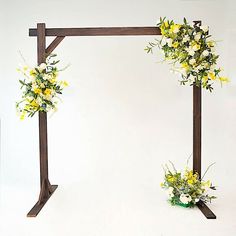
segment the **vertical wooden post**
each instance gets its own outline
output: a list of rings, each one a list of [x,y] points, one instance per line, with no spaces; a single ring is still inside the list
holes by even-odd
[[[199,87],[195,85],[193,85],[193,171],[198,173],[199,174],[199,178],[201,178],[201,87]]]
[[[58,186],[56,185],[51,185],[49,181],[48,174],[48,151],[47,128],[47,113],[45,112],[39,112],[39,134],[40,168],[40,193],[38,202],[35,205],[30,211],[27,215],[29,217],[33,217],[37,216],[37,215]],[[41,23],[37,24],[37,53],[38,65],[45,62],[46,58],[46,42],[45,29],[45,25],[44,23]]]
[[[200,180],[201,178],[201,147],[202,141],[201,143],[201,138],[202,122],[201,124],[202,118],[202,89],[200,84],[199,87],[195,84],[193,86],[193,171],[198,173]],[[204,202],[200,201],[197,204],[198,207],[208,220],[209,219],[216,219],[216,215],[210,210]],[[201,26],[201,21],[194,21],[194,27]]]
[[[47,130],[47,113],[45,112],[39,112],[39,136],[40,166],[40,179],[41,189],[45,179],[48,179],[48,151]],[[46,58],[46,51],[45,53],[46,47],[45,27],[45,23],[40,23],[38,24],[37,25],[37,33],[38,31],[37,40],[37,57],[38,65],[45,62]]]

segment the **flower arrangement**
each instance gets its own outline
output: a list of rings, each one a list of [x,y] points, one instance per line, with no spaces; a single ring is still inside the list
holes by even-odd
[[[220,76],[221,69],[217,67],[217,60],[220,56],[215,53],[215,48],[216,42],[210,39],[209,30],[209,26],[202,26],[196,23],[192,26],[188,23],[186,19],[183,20],[183,24],[177,24],[172,20],[168,20],[160,18],[160,22],[156,25],[160,28],[162,36],[160,40],[157,39],[153,42],[149,42],[149,45],[145,49],[148,53],[153,52],[153,47],[157,47],[164,53],[164,61],[168,61],[173,66],[173,70],[181,74],[180,84],[183,85],[188,84],[192,85],[194,84],[199,87],[205,88],[211,92],[213,89],[212,84],[217,80],[221,82],[229,82],[228,78]]]
[[[198,173],[194,172],[186,167],[183,173],[177,171],[172,162],[170,162],[172,166],[172,171],[167,164],[164,168],[165,173],[164,182],[160,184],[162,188],[165,189],[169,198],[169,202],[173,205],[179,205],[185,207],[193,207],[200,201],[205,202],[203,203],[211,202],[211,200],[217,198],[208,194],[208,189],[216,190],[216,187],[212,185],[211,180],[203,181],[203,179],[208,170],[209,170],[210,166],[207,169],[203,176],[200,180]]]
[[[60,70],[56,66],[59,61],[54,59],[56,56],[56,54],[51,54],[47,59],[45,63],[41,63],[40,65],[33,68],[26,66],[22,68],[17,70],[23,74],[25,80],[18,80],[21,84],[21,88],[23,91],[22,100],[16,103],[16,107],[22,121],[26,117],[24,116],[33,117],[36,112],[40,111],[44,112],[48,112],[52,110],[56,111],[58,102],[59,99],[57,95],[62,93],[63,89],[69,84],[65,81],[58,81],[58,74]]]

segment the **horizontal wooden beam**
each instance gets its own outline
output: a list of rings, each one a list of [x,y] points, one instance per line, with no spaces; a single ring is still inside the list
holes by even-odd
[[[157,27],[99,27],[95,28],[47,28],[45,34],[47,36],[58,36],[62,37],[69,36],[120,36],[124,35],[128,36],[137,35],[161,35],[161,30]],[[37,36],[37,29],[35,28],[33,29],[29,29],[29,36]]]

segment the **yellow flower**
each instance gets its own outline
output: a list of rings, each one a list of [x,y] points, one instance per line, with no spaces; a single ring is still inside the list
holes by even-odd
[[[211,184],[210,180],[209,180],[205,182],[204,185],[205,186],[209,188],[211,185]]]
[[[175,181],[175,177],[174,176],[170,176],[166,179],[170,182],[173,183]]]
[[[179,44],[180,43],[176,42],[171,45],[175,48],[177,48]]]
[[[189,179],[188,181],[187,179],[188,184],[192,185],[194,182],[194,180],[193,179]]]
[[[171,25],[170,30],[171,33],[176,33],[174,34],[178,33],[181,26],[180,24],[173,24],[175,25]]]
[[[68,86],[68,82],[66,81],[62,81],[61,85],[62,84],[65,88],[66,87]]]
[[[51,84],[52,83],[55,83],[56,82],[56,78],[52,78],[54,79],[50,79]]]
[[[160,186],[163,187],[164,185],[164,183],[160,183]]]
[[[229,78],[225,77],[219,77],[219,80],[222,82],[229,82],[230,81]]]
[[[24,71],[28,70],[28,66],[24,66],[23,68],[23,72]]]
[[[164,26],[167,28],[169,25],[168,21],[164,21]]]
[[[41,89],[37,88],[35,88],[34,91],[35,94],[40,94],[42,92]]]
[[[208,78],[208,76],[203,76],[202,80],[205,84],[207,82]]]
[[[165,36],[166,34],[165,33],[165,29],[163,23],[160,27],[161,31],[161,34]]]
[[[211,80],[215,80],[216,79],[215,74],[216,73],[210,72],[209,71],[208,76]]]
[[[187,62],[183,62],[181,65],[181,67],[187,71],[188,69],[189,71],[189,66]]]
[[[32,100],[30,104],[34,107],[38,107],[40,105],[34,100]]]
[[[209,47],[214,47],[214,43],[215,45],[214,41],[208,41],[207,44]]]
[[[52,92],[51,89],[47,89],[49,88],[45,89],[44,93],[46,96],[51,95]]]
[[[202,47],[198,44],[197,44],[193,46],[195,47],[194,48],[197,50],[198,50]]]
[[[20,120],[24,120],[25,118],[26,113],[27,112],[23,111],[20,116]]]
[[[35,69],[31,69],[29,73],[31,76],[35,75],[36,73]]]

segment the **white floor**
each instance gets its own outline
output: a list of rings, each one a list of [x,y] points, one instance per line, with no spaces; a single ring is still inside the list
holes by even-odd
[[[228,191],[219,191],[217,201],[210,206],[217,216],[217,220],[207,220],[198,209],[185,209],[178,207],[171,207],[165,200],[165,194],[156,186],[150,189],[146,186],[130,185],[125,183],[112,185],[107,182],[99,183],[95,181],[94,183],[88,182],[79,182],[65,186],[61,185],[56,191],[40,213],[37,218],[27,218],[26,215],[35,202],[38,189],[13,187],[2,187],[1,223],[0,236],[7,236],[71,236],[77,235],[86,236],[170,236],[174,235],[183,236],[207,236],[211,235],[218,236],[236,236],[236,193],[233,194]]]

